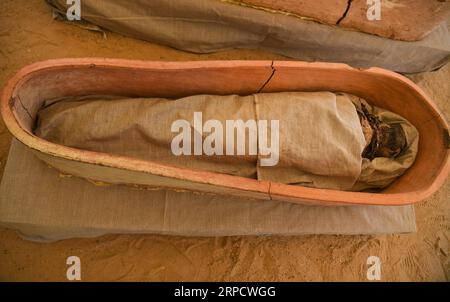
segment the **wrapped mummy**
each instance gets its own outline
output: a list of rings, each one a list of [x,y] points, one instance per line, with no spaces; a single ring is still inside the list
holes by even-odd
[[[418,134],[415,128],[403,118],[391,112],[370,106],[363,100],[351,95],[327,92],[284,92],[280,93],[265,93],[242,96],[197,95],[178,99],[146,98],[130,98],[94,96],[49,100],[39,112],[35,135],[52,142],[75,148],[127,156],[192,169],[203,170],[269,181],[313,187],[343,190],[363,190],[386,187],[413,164],[417,151]]]

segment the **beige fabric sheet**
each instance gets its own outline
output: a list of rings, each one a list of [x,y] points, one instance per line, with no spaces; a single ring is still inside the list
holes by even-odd
[[[325,188],[343,190],[350,190],[357,180],[361,172],[362,153],[366,143],[355,107],[347,95],[328,92],[293,92],[285,93],[257,94],[258,119],[267,120],[280,120],[280,159],[278,165],[273,167],[262,166],[258,165],[258,175],[260,179],[284,183],[306,185],[319,188]]]
[[[214,0],[136,0],[132,1],[124,0],[82,0],[81,5],[81,18],[106,29],[136,38],[153,42],[196,53],[209,53],[234,48],[259,48],[304,61],[316,61],[341,62],[363,68],[375,66],[406,73],[422,72],[436,69],[444,65],[450,58],[450,36],[445,23],[440,25],[422,40],[413,42],[397,41],[359,32],[303,20],[296,17],[273,13]],[[65,21],[68,7],[65,0],[47,0],[58,12]]]
[[[409,149],[396,159],[378,158],[371,160],[363,159],[361,155],[366,143],[354,103],[359,104],[359,98],[346,94],[326,92],[285,92],[281,93],[263,93],[246,96],[231,95],[227,96],[197,95],[174,100],[158,98],[85,97],[60,99],[47,101],[45,107],[38,112],[38,122],[34,134],[51,142],[75,148],[133,157],[191,169],[203,170],[276,182],[322,188],[345,190],[360,190],[385,187],[411,166],[417,153],[418,135],[414,127],[397,115],[378,108],[371,109],[387,122],[399,121],[406,130]],[[237,155],[237,130],[234,139],[234,155],[174,155],[171,150],[171,142],[178,133],[171,131],[172,122],[180,119],[187,120],[191,130],[189,150],[193,151],[195,126],[193,121],[195,112],[202,112],[202,123],[212,119],[220,121],[223,126],[222,143],[223,154],[227,151],[226,120],[258,121],[266,120],[269,126],[267,139],[270,143],[271,134],[270,121],[279,120],[279,150],[271,150],[279,153],[279,162],[274,166],[263,166],[260,159],[268,157],[261,154],[258,146],[257,155],[248,155],[250,142],[257,146],[259,129],[252,136],[247,130],[244,135],[246,143],[246,155]],[[213,131],[204,131],[201,136],[204,141]]]
[[[361,172],[361,155],[365,142],[357,114],[353,104],[347,96],[327,92],[305,93],[264,93],[241,97],[236,95],[225,96],[198,95],[175,100],[163,99],[128,99],[106,100],[96,98],[82,101],[56,102],[39,111],[36,135],[52,142],[76,148],[135,157],[188,168],[294,184],[300,183],[318,187],[345,190],[351,189]],[[219,120],[225,129],[226,120],[268,120],[269,132],[267,138],[271,138],[270,127],[270,120],[278,120],[280,125],[279,161],[276,166],[263,166],[257,161],[268,156],[261,156],[258,149],[258,156],[228,155],[207,155],[174,156],[171,150],[171,142],[176,134],[171,132],[171,125],[175,120],[182,119],[189,121],[193,134],[194,130],[193,112],[202,112],[203,122],[213,119]],[[258,134],[252,136],[247,132],[244,137],[257,146]],[[223,153],[226,154],[227,142],[223,141]],[[203,132],[203,140],[208,136],[210,132]],[[236,133],[234,143],[236,155],[237,137]]]
[[[203,121],[214,119],[219,120],[224,126],[227,119],[254,120],[256,116],[253,96],[245,97],[240,97],[236,95],[220,96],[199,95],[176,100],[157,98],[139,98],[131,99],[127,98],[111,100],[95,97],[80,101],[76,98],[61,102],[54,103],[38,112],[38,125],[35,132],[37,136],[56,143],[76,148],[128,156],[141,159],[152,160],[171,165],[195,169],[211,171],[246,177],[256,178],[256,156],[222,156],[190,155],[175,156],[171,150],[171,143],[176,134],[171,131],[171,126],[174,121],[181,119],[190,121],[192,134],[195,130],[193,123],[194,112],[202,112]],[[224,142],[224,153],[226,145]],[[203,139],[208,135],[204,134]]]
[[[202,195],[185,192],[139,190],[120,185],[104,186],[96,186],[76,177],[63,177],[54,169],[50,169],[38,159],[20,142],[13,140],[0,189],[0,224],[17,230],[27,239],[37,241],[51,241],[77,237],[93,237],[105,234],[132,233],[151,233],[188,236],[268,235],[272,234],[289,235],[318,234],[371,234],[408,233],[416,231],[415,216],[413,206],[356,206],[334,207],[308,206],[283,202],[250,200],[220,196]]]

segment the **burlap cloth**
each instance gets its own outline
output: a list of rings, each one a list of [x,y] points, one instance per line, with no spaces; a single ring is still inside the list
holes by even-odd
[[[127,156],[192,169],[203,170],[276,182],[322,188],[345,190],[362,190],[370,188],[380,188],[388,185],[413,164],[417,151],[418,135],[416,129],[400,116],[375,107],[372,111],[385,121],[401,123],[407,135],[408,147],[397,159],[377,158],[373,160],[363,159],[361,155],[366,143],[354,103],[358,104],[359,98],[345,94],[326,92],[287,92],[283,93],[264,93],[245,96],[230,95],[226,96],[198,95],[179,99],[102,97],[96,96],[49,100],[39,112],[35,135],[55,143],[75,148]],[[235,132],[233,154],[227,155],[226,123],[231,120],[254,121],[268,120],[268,135],[263,136],[272,144],[270,120],[279,121],[279,148],[272,150],[280,158],[275,166],[261,165],[261,159],[267,158],[258,147],[254,155],[249,155],[249,144],[258,145],[260,130],[255,133],[245,130],[246,155],[237,155],[237,140],[243,135]],[[195,131],[204,141],[213,131],[200,133],[195,127],[193,119],[195,112],[202,112],[202,123],[211,120],[218,120],[223,126],[223,131],[217,138],[222,146],[222,155],[190,155],[175,156],[171,148],[172,141],[177,134],[172,131],[172,123],[177,120],[185,120],[190,124],[189,149],[193,151]]]

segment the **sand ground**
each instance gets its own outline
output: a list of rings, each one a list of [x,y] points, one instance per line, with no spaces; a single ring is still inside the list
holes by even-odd
[[[258,280],[262,281],[341,280],[366,280],[366,260],[369,255],[380,256],[382,263],[382,280],[427,280],[448,281],[450,277],[450,208],[449,204],[450,184],[449,180],[433,197],[416,205],[418,232],[414,234],[373,236],[299,236],[295,237],[265,236],[207,238],[148,235],[110,235],[92,239],[74,239],[48,244],[33,243],[20,239],[13,230],[0,229],[0,280],[66,280],[66,257],[77,254],[82,260],[82,280],[130,280],[173,281],[180,280],[213,281],[228,280],[235,281]],[[280,56],[260,51],[236,50],[207,55],[196,55],[108,33],[106,39],[100,34],[82,29],[72,25],[52,20],[50,10],[42,0],[21,1],[1,0],[0,5],[0,87],[21,67],[34,62],[51,58],[74,57],[110,57],[149,60],[273,59],[287,59]],[[412,77],[436,102],[448,121],[450,120],[450,64],[439,71],[417,75]],[[0,168],[1,174],[7,158],[11,135],[0,121]]]

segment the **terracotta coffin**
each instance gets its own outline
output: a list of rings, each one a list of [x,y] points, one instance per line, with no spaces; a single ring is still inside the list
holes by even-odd
[[[8,128],[17,139],[27,146],[43,161],[63,172],[85,178],[108,183],[127,184],[218,194],[232,195],[255,199],[266,199],[318,205],[403,205],[417,202],[429,196],[443,184],[450,170],[449,153],[449,132],[447,124],[435,105],[416,85],[401,75],[380,68],[355,69],[343,64],[272,61],[209,61],[187,62],[149,62],[112,59],[85,58],[81,59],[63,59],[40,62],[23,68],[9,82],[3,92],[1,103],[2,116]],[[340,91],[354,94],[364,98],[374,105],[385,108],[406,118],[418,129],[420,135],[419,150],[415,163],[406,173],[381,193],[346,192],[333,190],[306,188],[215,173],[184,169],[136,159],[76,149],[48,142],[33,135],[32,130],[37,112],[44,100],[65,96],[112,94],[126,96],[179,97],[198,94],[237,94],[244,95],[259,92],[278,92],[282,91]]]

